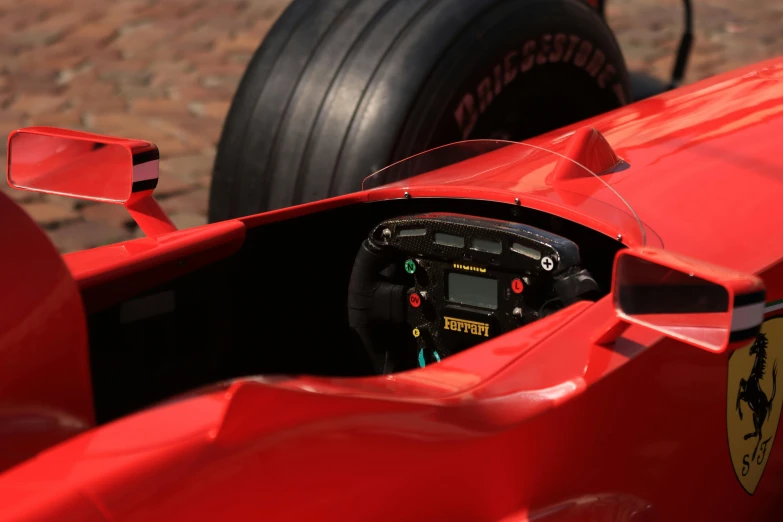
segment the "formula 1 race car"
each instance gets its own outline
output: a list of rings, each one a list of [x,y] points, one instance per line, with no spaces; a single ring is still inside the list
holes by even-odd
[[[783,215],[776,210],[783,193],[783,161],[777,149],[783,128],[783,58],[705,80],[523,142],[468,140],[436,148],[380,170],[363,181],[362,191],[177,232],[151,196],[157,181],[158,149],[151,143],[45,128],[20,129],[9,136],[8,181],[15,187],[125,205],[148,237],[61,256],[23,210],[1,193],[0,409],[0,519],[57,521],[248,520],[692,521],[779,520],[783,512],[783,454],[775,443],[783,399],[777,392],[783,358]]]

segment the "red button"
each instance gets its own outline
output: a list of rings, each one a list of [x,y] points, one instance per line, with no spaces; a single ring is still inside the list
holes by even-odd
[[[417,308],[421,305],[421,297],[416,293],[411,293],[409,297],[409,302],[412,307]]]
[[[519,294],[523,291],[524,287],[523,283],[519,278],[515,278],[512,282],[511,284],[511,288],[514,293]]]

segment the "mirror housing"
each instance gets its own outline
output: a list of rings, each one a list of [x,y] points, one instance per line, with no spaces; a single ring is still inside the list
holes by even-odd
[[[157,184],[159,173],[158,167],[159,153],[155,145],[147,141],[118,138],[83,132],[47,127],[30,127],[13,131],[8,137],[7,168],[7,181],[12,188],[77,198],[87,200],[124,205],[141,229],[150,237],[174,231],[175,227],[154,199],[152,193]]]
[[[617,318],[625,324],[638,324],[685,343],[716,353],[724,352],[731,346],[753,340],[758,333],[763,319],[766,293],[762,280],[755,276],[708,264],[663,250],[651,248],[622,249],[615,258],[612,285],[612,297]]]

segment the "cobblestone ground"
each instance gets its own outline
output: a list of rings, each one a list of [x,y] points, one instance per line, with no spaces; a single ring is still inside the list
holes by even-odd
[[[255,48],[289,1],[285,0],[27,0],[0,0],[0,131],[4,156],[5,138],[12,129],[30,125],[50,125],[149,140],[157,144],[162,154],[161,177],[156,196],[179,228],[205,224],[209,182],[215,147],[233,92]],[[783,2],[779,0],[695,0],[696,44],[686,80],[690,82],[761,59],[783,54]],[[664,79],[669,77],[682,20],[680,0],[608,0],[607,17],[617,34],[630,69]],[[13,191],[3,185],[2,190],[22,204],[64,253],[133,237],[139,234],[122,207]]]

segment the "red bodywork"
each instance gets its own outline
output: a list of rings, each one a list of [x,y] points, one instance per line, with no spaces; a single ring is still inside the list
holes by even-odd
[[[31,127],[13,132],[8,137],[8,151],[16,151],[14,155],[9,152],[7,160],[8,181],[11,185],[29,190],[68,196],[79,193],[82,199],[122,203],[142,230],[149,235],[158,235],[175,231],[175,227],[151,195],[158,178],[158,148],[147,141],[108,137],[85,132],[45,127]],[[37,184],[45,184],[47,190],[42,190]],[[91,194],[97,191],[103,198]],[[13,143],[20,139],[24,143]]]
[[[594,304],[583,302],[425,368],[389,376],[357,378],[293,377],[243,378],[162,404],[93,429],[81,293],[86,311],[135,294],[238,252],[254,228],[343,205],[391,199],[466,198],[529,206],[577,221],[636,247],[637,238],[615,214],[600,211],[601,192],[582,180],[593,199],[563,196],[542,176],[534,199],[518,191],[519,173],[512,169],[501,176],[477,176],[452,183],[438,182],[437,173],[383,188],[63,256],[69,275],[55,253],[8,199],[0,196],[4,240],[26,256],[1,256],[6,308],[0,316],[3,397],[4,414],[20,420],[5,422],[0,462],[22,462],[0,475],[0,519],[13,520],[386,520],[570,521],[575,520],[778,520],[783,512],[783,450],[774,446],[755,493],[747,494],[735,476],[727,441],[727,370],[730,352],[710,353],[633,324],[609,344],[592,334],[615,318],[610,295]],[[602,176],[640,215],[649,245],[762,278],[770,304],[783,298],[783,213],[779,211],[783,163],[778,147],[783,130],[783,60],[773,60],[679,89],[530,141],[563,153],[569,133],[587,124],[598,130],[631,167]],[[285,346],[284,337],[265,341]],[[66,438],[36,455],[32,452]]]

